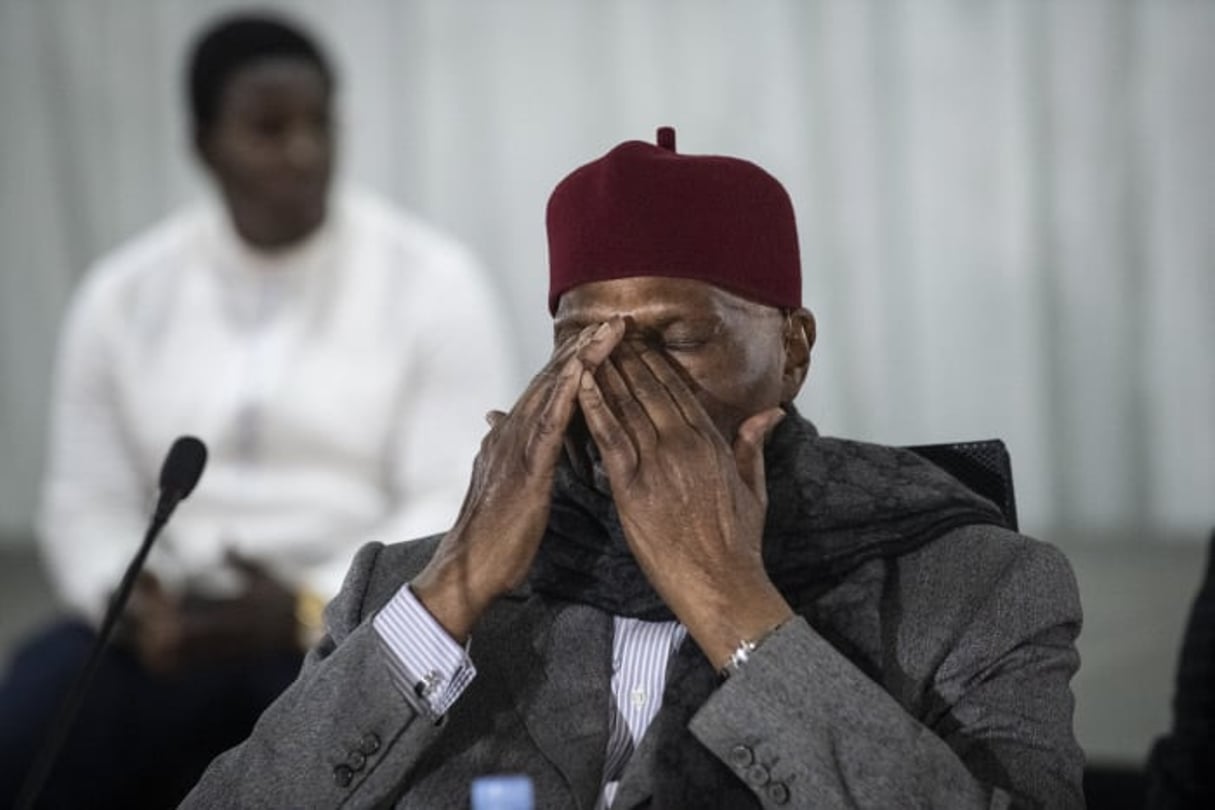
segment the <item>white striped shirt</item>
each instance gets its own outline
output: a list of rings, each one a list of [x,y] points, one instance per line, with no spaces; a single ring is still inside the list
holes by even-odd
[[[599,808],[608,808],[614,798],[618,781],[634,749],[661,706],[668,660],[686,637],[686,628],[674,621],[656,622],[617,616],[614,620],[611,684],[616,706],[609,720],[609,735]],[[446,713],[477,673],[466,651],[450,637],[415,597],[408,586],[402,586],[392,600],[374,617],[373,626],[391,654],[387,656],[397,685],[408,700],[437,717]]]
[[[611,685],[615,699],[616,710],[610,719],[607,755],[605,760],[604,789],[599,806],[606,809],[613,801],[620,776],[633,752],[661,705],[668,661],[686,636],[686,628],[674,621],[658,622],[615,616],[614,623]]]

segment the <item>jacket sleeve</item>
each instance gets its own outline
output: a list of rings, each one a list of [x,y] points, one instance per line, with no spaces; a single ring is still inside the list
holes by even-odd
[[[954,613],[956,628],[935,626],[932,613],[902,616],[909,633],[895,642],[894,659],[884,663],[887,679],[900,662],[917,657],[906,648],[928,636],[944,639],[931,671],[924,673],[924,697],[911,709],[891,695],[891,684],[879,685],[803,620],[795,618],[770,637],[741,671],[723,685],[692,720],[692,732],[753,789],[765,807],[791,806],[982,808],[1028,807],[1081,808],[1083,758],[1072,731],[1073,700],[1068,683],[1079,665],[1074,643],[1081,621],[1075,580],[1064,557],[1050,547],[1024,539],[1017,552],[985,579],[956,580],[958,602],[973,593],[974,609]]]
[[[264,712],[246,741],[216,758],[181,807],[186,808],[372,807],[390,805],[402,780],[439,733],[443,721],[417,709],[396,687],[385,649],[366,610],[366,594],[382,545],[370,543],[357,554],[340,592],[326,610],[327,635],[307,655],[297,680]]]

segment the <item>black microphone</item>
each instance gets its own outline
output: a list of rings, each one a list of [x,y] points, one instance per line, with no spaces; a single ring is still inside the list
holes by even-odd
[[[166,457],[160,473],[158,500],[141,546],[127,568],[120,585],[108,605],[105,616],[91,647],[89,657],[62,702],[55,720],[34,764],[24,782],[16,807],[22,810],[30,810],[39,796],[78,712],[83,698],[101,660],[101,656],[128,601],[138,575],[154,541],[178,504],[192,492],[201,476],[207,457],[207,451],[203,442],[193,436],[182,436],[175,440]]]
[[[200,478],[207,459],[207,450],[202,441],[192,436],[182,436],[175,440],[164,462],[160,473],[159,484],[160,493],[153,519],[154,524],[158,518],[162,527],[178,503],[186,498],[193,490]]]

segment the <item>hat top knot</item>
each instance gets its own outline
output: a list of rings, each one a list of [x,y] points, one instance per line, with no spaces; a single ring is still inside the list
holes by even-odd
[[[675,128],[668,126],[662,126],[657,129],[657,146],[673,153],[676,153],[676,137]]]

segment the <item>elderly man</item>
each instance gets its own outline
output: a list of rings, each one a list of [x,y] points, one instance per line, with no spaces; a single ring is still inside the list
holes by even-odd
[[[448,533],[415,544],[364,547],[327,612],[328,635],[309,655],[299,679],[262,717],[249,740],[216,760],[186,805],[464,808],[471,779],[487,773],[525,773],[542,808],[933,807],[1080,806],[1081,755],[1072,734],[1070,691],[1080,613],[1073,576],[1056,550],[1000,527],[998,511],[939,470],[900,450],[820,437],[790,406],[807,373],[816,326],[802,304],[793,208],[782,186],[758,166],[734,158],[678,155],[671,130],[662,130],[658,146],[627,142],[563,179],[550,199],[548,217],[555,351],[509,413],[492,413],[461,515]]]

